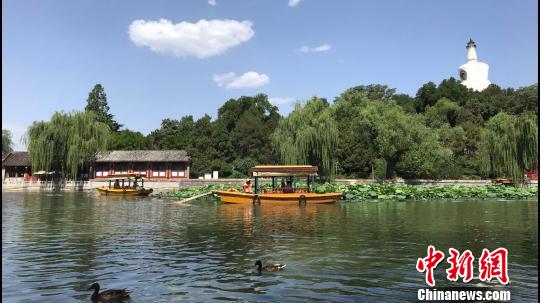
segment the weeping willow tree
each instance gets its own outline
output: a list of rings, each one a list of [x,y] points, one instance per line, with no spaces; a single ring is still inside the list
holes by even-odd
[[[277,155],[280,162],[286,165],[317,165],[320,171],[320,175],[323,179],[330,180],[334,179],[336,172],[336,160],[335,151],[337,146],[338,134],[337,126],[331,115],[328,104],[326,100],[314,97],[303,106],[299,103],[295,105],[295,110],[288,115],[288,117],[280,121],[277,127],[271,136],[271,139],[274,151]]]
[[[538,130],[536,118],[530,115],[515,116],[504,113],[500,113],[488,120],[482,137],[485,145],[484,162],[484,169],[490,171],[491,176],[503,176],[511,178],[517,184],[523,182],[525,170],[537,167],[538,143]]]
[[[60,173],[64,178],[71,179],[76,178],[79,168],[83,168],[86,162],[96,155],[96,153],[106,150],[110,140],[111,132],[109,127],[105,124],[96,120],[96,115],[92,112],[78,112],[70,113],[56,112],[48,122],[44,121],[36,121],[28,128],[25,139],[32,162],[32,171],[54,171]]]
[[[3,129],[2,132],[2,154],[6,154],[13,151],[13,148],[12,135],[10,131],[6,129]]]

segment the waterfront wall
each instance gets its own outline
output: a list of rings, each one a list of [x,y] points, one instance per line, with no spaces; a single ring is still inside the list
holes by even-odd
[[[50,191],[54,190],[77,191],[92,190],[98,187],[108,185],[108,181],[93,180],[87,181],[67,181],[55,187],[51,182],[39,181],[26,181],[22,178],[8,178],[2,182],[2,191]],[[160,192],[176,188],[184,188],[219,184],[242,185],[246,179],[188,179],[173,181],[145,181],[145,188],[154,188],[154,192]],[[396,184],[425,185],[439,186],[448,185],[460,185],[479,186],[492,184],[492,180],[429,180],[419,179],[409,180],[399,179],[392,182]],[[364,184],[375,184],[379,181],[371,179],[337,179],[335,183],[341,185]],[[532,184],[538,185],[538,180],[532,180]]]

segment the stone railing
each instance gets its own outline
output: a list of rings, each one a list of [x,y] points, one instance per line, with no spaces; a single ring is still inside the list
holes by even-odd
[[[103,186],[108,186],[108,181],[99,181],[95,180],[85,181],[67,181],[55,183],[51,181],[26,181],[22,178],[9,178],[2,181],[2,191],[18,191],[22,190],[37,191],[63,190],[74,191],[91,190]],[[242,185],[247,179],[234,179],[188,179],[169,181],[145,181],[143,185],[147,188],[153,188],[155,192],[178,188],[196,187],[200,186],[220,184]],[[432,180],[414,179],[412,180],[398,179],[387,183],[400,184],[440,186],[445,185],[462,185],[477,186],[493,184],[491,180]],[[364,184],[373,184],[380,183],[376,180],[370,179],[336,179],[335,183],[341,185]],[[259,184],[269,184],[270,180],[265,180]],[[538,180],[532,180],[530,184],[537,185]]]

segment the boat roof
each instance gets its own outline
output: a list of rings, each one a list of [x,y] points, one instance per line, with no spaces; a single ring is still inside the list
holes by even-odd
[[[309,165],[258,165],[251,168],[250,171],[253,177],[276,177],[299,176],[316,176],[318,171],[318,167]]]
[[[135,173],[123,173],[125,174],[117,173],[119,174],[115,174],[109,175],[109,176],[108,180],[127,179],[133,178],[138,179],[144,179],[141,174]]]

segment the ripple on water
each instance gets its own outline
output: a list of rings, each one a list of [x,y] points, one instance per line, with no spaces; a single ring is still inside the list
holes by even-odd
[[[99,281],[103,288],[129,288],[132,292],[132,302],[210,302],[214,301],[267,302],[363,302],[382,301],[405,302],[415,299],[417,289],[425,286],[423,278],[414,268],[417,258],[425,255],[427,245],[434,244],[442,251],[452,247],[462,250],[470,248],[476,256],[485,247],[505,246],[510,252],[510,289],[515,300],[537,302],[538,236],[537,201],[470,201],[457,203],[442,201],[397,203],[393,201],[379,202],[338,203],[334,205],[313,205],[305,208],[285,207],[222,205],[211,199],[202,200],[185,206],[166,200],[143,198],[114,200],[87,193],[42,194],[36,193],[2,193],[2,281],[3,299],[9,302],[88,302],[90,292],[86,290],[91,283]],[[257,260],[287,263],[286,269],[282,272],[257,274],[253,263]],[[441,287],[446,285],[442,270],[436,276]]]

